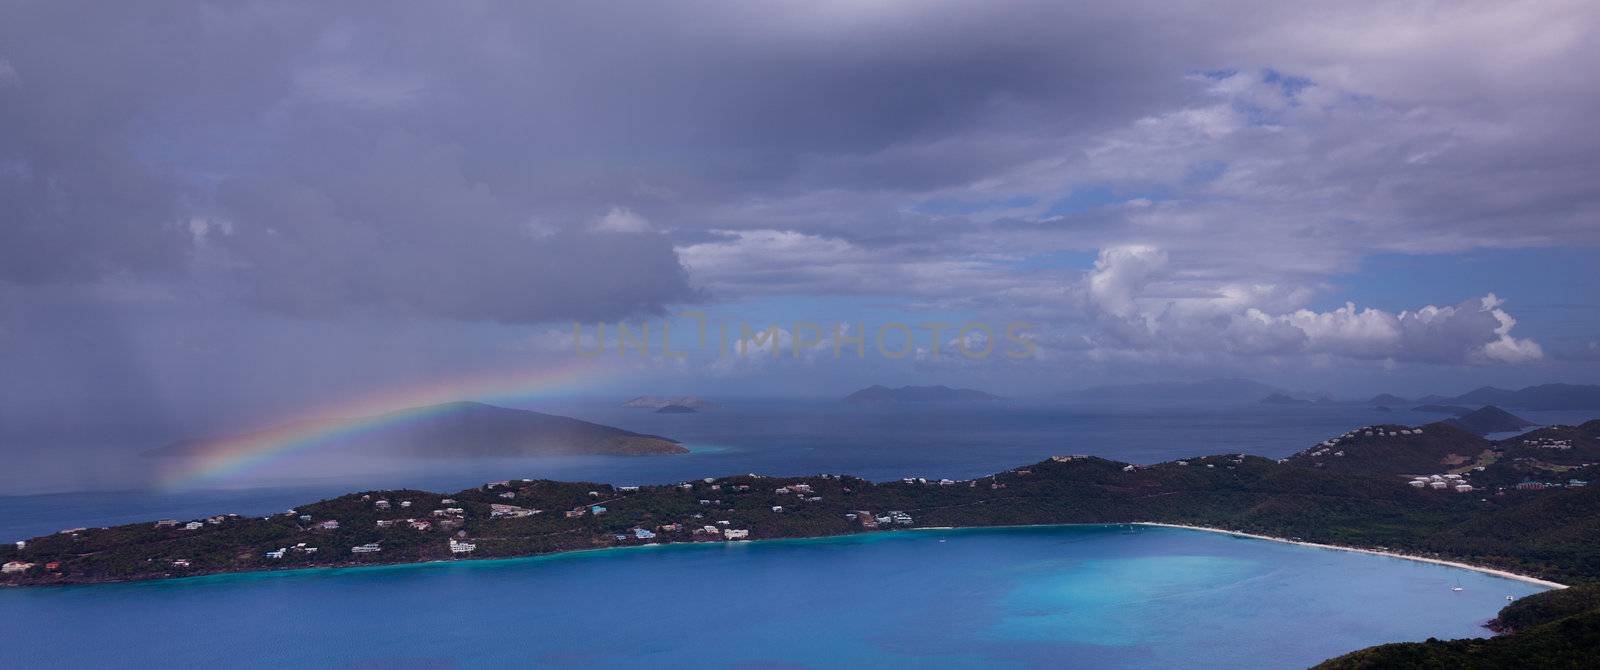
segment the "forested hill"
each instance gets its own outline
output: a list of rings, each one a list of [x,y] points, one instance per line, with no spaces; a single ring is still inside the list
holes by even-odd
[[[1316,670],[1374,670],[1396,668],[1596,668],[1600,651],[1600,583],[1591,583],[1529,596],[1507,605],[1493,624],[1511,632],[1499,637],[1443,641],[1432,639],[1424,642],[1387,644],[1358,651],[1321,663]]]

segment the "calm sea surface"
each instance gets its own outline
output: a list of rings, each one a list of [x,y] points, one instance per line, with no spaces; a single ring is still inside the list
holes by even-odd
[[[1442,566],[1174,529],[1082,526],[1068,527],[899,532],[860,537],[624,549],[514,560],[219,576],[149,583],[0,591],[0,668],[160,667],[363,668],[580,667],[1123,667],[1299,668],[1356,648],[1384,642],[1483,635],[1482,622],[1513,597],[1536,592],[1536,586]]]

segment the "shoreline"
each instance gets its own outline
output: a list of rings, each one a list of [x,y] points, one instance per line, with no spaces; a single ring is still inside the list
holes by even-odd
[[[1367,554],[1435,564],[1468,570],[1546,587],[1554,590],[1567,589],[1568,585],[1504,570],[1444,559],[1411,555],[1395,552],[1302,541],[1219,528],[1158,522],[1131,522],[1131,525],[1171,528],[1214,533],[1244,538],[1269,541],[1314,548]]]
[[[1367,554],[1428,563],[1473,571],[1540,586],[1554,590],[1567,589],[1568,585],[1508,571],[1461,562],[1364,548],[1308,542],[1220,528],[1159,522],[1118,522],[1017,524],[965,526],[928,526],[870,532],[714,542],[655,542],[637,545],[585,548],[516,556],[441,559],[388,563],[308,566],[214,572],[173,577],[140,578],[43,584],[0,584],[0,586],[20,589],[89,587],[121,584],[172,583],[193,580],[205,580],[242,575],[281,576],[302,573],[419,568],[457,564],[480,565],[541,560],[617,551],[675,547],[720,547],[875,536],[934,531],[972,531],[1018,529],[1110,527],[1130,525],[1196,531],[1330,550]]]

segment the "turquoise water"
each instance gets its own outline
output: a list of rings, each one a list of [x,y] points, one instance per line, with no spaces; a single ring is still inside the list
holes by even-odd
[[[0,668],[128,667],[400,668],[693,666],[698,667],[1203,667],[1300,668],[1345,651],[1382,642],[1482,635],[1481,623],[1505,604],[1505,596],[1533,594],[1536,586],[1442,566],[1175,529],[1083,526],[907,532],[830,539],[635,548],[511,560],[204,577],[177,581],[0,591]]]

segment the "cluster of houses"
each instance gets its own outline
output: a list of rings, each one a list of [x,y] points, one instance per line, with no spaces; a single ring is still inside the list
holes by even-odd
[[[823,498],[814,494],[813,487],[807,484],[801,483],[775,488],[774,493],[778,495],[794,495],[804,501],[809,502],[820,502]],[[774,507],[773,511],[778,512],[782,512],[781,507]]]
[[[907,477],[900,480],[906,484],[916,484],[920,485],[933,484],[944,486],[951,486],[960,483],[956,480],[948,479],[931,480],[921,477]],[[969,487],[975,486],[975,482],[967,481]]]
[[[305,542],[301,542],[291,547],[283,547],[270,551],[265,552],[265,556],[270,559],[282,559],[285,555],[291,551],[301,554],[313,554],[318,552],[318,547],[310,546]],[[173,561],[174,567],[188,567],[190,562],[185,559],[178,559]]]
[[[1352,438],[1358,433],[1364,437],[1395,437],[1424,434],[1422,428],[1405,428],[1397,429],[1378,426],[1370,426],[1356,429],[1345,434],[1343,438]]]
[[[510,487],[513,480],[500,480],[485,483],[480,489],[487,491],[498,488]],[[524,478],[516,481],[522,484],[530,484],[536,481],[530,478]]]
[[[1347,432],[1339,436],[1324,441],[1312,449],[1328,449],[1335,448],[1344,443],[1352,442],[1361,437],[1398,437],[1420,435],[1424,432],[1422,428],[1399,428],[1380,426],[1364,426]]]
[[[40,564],[21,561],[10,561],[0,567],[0,574],[14,574],[26,572]],[[61,564],[59,561],[50,561],[43,564],[43,569],[52,572],[56,572],[60,570]]]
[[[374,522],[378,529],[392,528],[402,524],[412,530],[422,532],[431,530],[436,527],[443,530],[451,530],[464,526],[466,509],[457,507],[446,507],[432,510],[430,514],[432,518],[379,519]],[[532,510],[506,505],[491,505],[491,518],[517,517],[540,513],[540,510]],[[318,525],[325,527],[329,524],[333,524],[331,528],[337,528],[337,521],[328,521]]]
[[[1244,454],[1236,454],[1229,457],[1205,457],[1208,458],[1227,458],[1226,464],[1226,469],[1235,469],[1235,466],[1243,464],[1245,456]],[[1211,462],[1207,462],[1203,459],[1195,459],[1196,463],[1207,468],[1215,468],[1217,463]],[[1192,464],[1190,460],[1178,460],[1173,463],[1178,466],[1186,467]],[[1130,465],[1124,467],[1122,470],[1132,472],[1139,467]],[[1287,459],[1281,459],[1280,463],[1286,462]]]
[[[1519,490],[1543,490],[1555,488],[1584,488],[1587,484],[1585,480],[1570,479],[1566,483],[1556,482],[1532,481],[1523,482],[1516,485],[1515,488]]]
[[[491,519],[506,518],[521,518],[543,513],[544,511],[505,504],[490,504],[490,513]],[[444,516],[460,516],[465,511],[460,508],[446,508]],[[450,510],[458,510],[461,514],[455,514]]]
[[[656,538],[656,533],[647,529],[635,527],[627,533],[614,534],[614,539],[619,542],[631,540],[650,540]]]
[[[844,514],[845,519],[860,522],[865,529],[876,529],[881,526],[898,525],[912,526],[914,522],[912,516],[903,511],[889,511],[882,515],[874,515],[871,511],[860,510]]]
[[[1567,450],[1572,448],[1571,439],[1541,438],[1523,439],[1522,444],[1529,447],[1559,450]]]
[[[1459,493],[1469,493],[1476,489],[1466,480],[1465,475],[1457,474],[1432,474],[1434,475],[1418,476],[1413,478],[1409,483],[1411,487],[1420,489],[1441,490],[1452,490]]]
[[[1468,493],[1479,489],[1471,485],[1464,474],[1435,474],[1415,477],[1408,484],[1413,487],[1420,489],[1453,491],[1463,493]],[[1536,491],[1565,488],[1581,488],[1587,485],[1586,480],[1570,479],[1565,482],[1555,481],[1525,481],[1510,487],[1517,490],[1528,491]],[[1496,490],[1502,492],[1508,487],[1497,487]]]
[[[749,538],[749,530],[720,527],[716,525],[706,525],[691,531],[695,537],[708,536],[712,539],[720,538],[726,540],[744,540]],[[722,526],[728,526],[729,522],[724,520],[716,522]]]
[[[887,525],[891,524],[908,526],[913,524],[913,518],[905,512],[901,511],[891,511],[886,514],[875,518],[876,522],[880,525]]]
[[[715,525],[709,524],[692,528],[683,523],[675,522],[656,526],[654,530],[643,527],[634,527],[625,532],[615,533],[611,537],[618,542],[641,541],[646,542],[657,539],[660,533],[674,534],[689,531],[694,539],[725,540],[745,540],[750,538],[750,530],[730,528],[731,520],[716,520]],[[585,508],[581,507],[567,512],[569,519],[591,514],[605,514],[606,508],[596,505]],[[790,493],[804,494],[810,492],[810,486],[802,484],[789,486]],[[704,500],[701,504],[720,504],[721,500]],[[691,516],[696,519],[704,519],[706,514],[697,513]],[[680,487],[693,487],[693,482],[676,485]],[[714,482],[712,478],[701,480],[706,483]],[[748,490],[749,486],[739,485]],[[717,484],[712,488],[721,488]],[[782,508],[774,507],[775,511]]]
[[[440,499],[441,508],[430,511],[429,517],[384,519],[375,520],[375,528],[386,529],[401,527],[420,532],[430,531],[435,529],[450,530],[462,527],[465,523],[466,511],[455,498]],[[373,509],[381,511],[411,509],[416,504],[410,500],[391,501],[383,498],[376,499],[370,494],[361,495],[362,502],[370,502]],[[491,518],[530,516],[542,512],[509,505],[493,504],[491,508]],[[264,553],[268,559],[281,559],[291,552],[309,554],[316,553],[319,549],[302,542],[292,547],[283,547]],[[373,542],[351,547],[351,553],[359,555],[382,552],[380,543]],[[334,531],[341,527],[341,522],[332,518],[310,524],[311,530]],[[473,543],[449,539],[452,554],[469,553],[477,548]],[[297,515],[300,521],[310,523],[313,517],[309,515]],[[294,515],[299,514],[291,509],[287,514]]]
[[[190,521],[185,523],[174,519],[164,519],[160,520],[155,523],[155,528],[173,528],[177,527],[181,524],[183,529],[190,531],[202,529],[207,525],[219,525],[232,518],[237,518],[237,514],[228,514],[226,515],[218,515],[199,521]],[[71,529],[73,532],[85,530],[84,529]]]
[[[1371,437],[1403,437],[1423,434],[1423,428],[1400,428],[1380,426],[1364,426],[1347,432],[1339,436],[1325,440],[1302,452],[1305,456],[1314,458],[1327,457],[1343,457],[1347,454],[1342,447],[1354,442],[1360,438]],[[1288,459],[1281,459],[1280,463],[1286,463]]]

